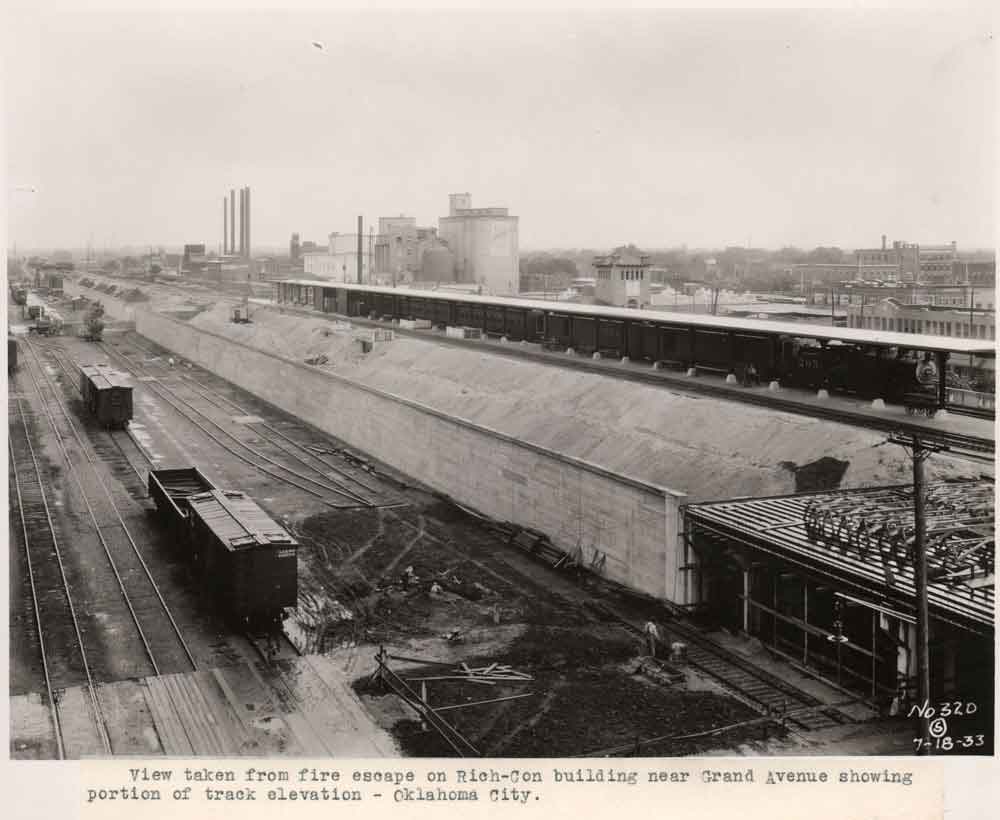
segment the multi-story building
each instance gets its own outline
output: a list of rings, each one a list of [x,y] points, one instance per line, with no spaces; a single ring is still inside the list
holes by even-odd
[[[518,217],[509,215],[507,207],[472,208],[470,193],[450,194],[449,216],[439,218],[439,235],[455,256],[455,281],[479,286],[484,293],[513,294],[519,291]]]
[[[953,266],[957,253],[956,242],[944,245],[925,245],[896,241],[888,248],[887,239],[883,234],[881,248],[856,250],[856,277],[859,281],[928,284],[945,284],[952,281]]]
[[[595,257],[592,264],[595,270],[594,297],[597,303],[625,307],[642,307],[649,303],[650,291],[648,270],[650,266],[650,256],[624,249],[618,249],[609,254]]]
[[[962,338],[995,339],[995,314],[993,310],[905,303],[893,298],[887,298],[873,304],[853,304],[848,307],[848,326],[883,331],[924,334]]]
[[[378,232],[375,245],[375,269],[377,274],[400,277],[405,273],[412,273],[419,268],[420,263],[417,244],[417,227],[415,218],[401,215],[397,217],[380,217]]]
[[[345,234],[336,232],[329,234],[326,252],[313,252],[305,251],[307,243],[303,243],[304,274],[317,278],[335,281],[355,283],[359,282],[358,259],[358,233]],[[360,281],[365,283],[372,282],[372,254],[369,237],[362,236],[362,245]]]

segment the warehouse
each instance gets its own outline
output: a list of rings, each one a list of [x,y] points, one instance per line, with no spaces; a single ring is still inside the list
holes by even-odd
[[[685,509],[685,540],[697,565],[693,584],[700,607],[721,626],[758,638],[770,651],[836,685],[884,705],[901,695],[904,701],[915,696],[916,655],[915,586],[912,550],[913,494],[911,485],[693,504]],[[985,480],[937,482],[927,488],[927,522],[932,696],[991,702],[993,686],[994,584],[994,482]]]

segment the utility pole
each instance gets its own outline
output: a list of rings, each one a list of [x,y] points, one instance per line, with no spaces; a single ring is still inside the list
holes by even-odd
[[[901,445],[908,449],[912,460],[914,507],[914,568],[916,601],[917,653],[917,698],[920,709],[920,744],[917,755],[929,755],[931,739],[929,726],[931,718],[926,713],[926,706],[930,703],[929,632],[928,575],[927,571],[925,489],[924,461],[933,453],[946,449],[943,445],[927,442],[918,434],[892,433],[889,442]]]
[[[357,283],[362,284],[363,252],[363,217],[359,215],[358,217],[357,238]]]

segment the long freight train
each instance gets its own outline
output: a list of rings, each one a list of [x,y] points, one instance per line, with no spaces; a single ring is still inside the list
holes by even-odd
[[[370,318],[423,320],[435,326],[471,327],[495,338],[538,343],[552,349],[571,349],[579,353],[646,361],[679,368],[694,368],[742,377],[753,372],[760,381],[778,380],[784,385],[817,388],[902,404],[904,397],[920,393],[933,401],[942,400],[957,367],[947,363],[950,354],[970,352],[983,357],[980,369],[988,392],[992,391],[994,354],[988,343],[909,334],[708,316],[683,315],[597,306],[537,302],[476,295],[289,279],[276,285],[279,303],[306,305],[322,312]],[[935,384],[923,377],[928,359],[934,363],[939,380]],[[955,357],[964,363],[966,355]]]
[[[195,575],[226,616],[244,627],[271,629],[281,621],[285,609],[297,606],[297,542],[249,497],[241,492],[220,490],[196,468],[150,470],[148,478],[149,492],[178,549],[183,551]]]

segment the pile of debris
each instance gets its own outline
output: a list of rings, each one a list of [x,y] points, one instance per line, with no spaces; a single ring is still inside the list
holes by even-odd
[[[491,522],[489,526],[492,531],[503,537],[508,544],[517,547],[555,569],[568,569],[579,565],[578,559],[569,553],[554,545],[546,534],[540,531],[530,528],[521,527],[510,522]]]

